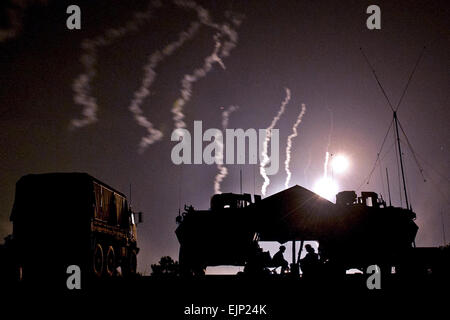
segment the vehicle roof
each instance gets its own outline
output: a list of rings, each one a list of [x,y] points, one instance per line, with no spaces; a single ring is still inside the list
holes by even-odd
[[[79,172],[57,172],[53,173],[31,174],[24,175],[18,180],[17,184],[27,183],[27,181],[46,180],[46,181],[53,180],[68,182],[70,181],[72,182],[76,181],[80,182],[84,180],[84,181],[88,181],[95,182],[126,198],[125,194],[119,191],[105,183],[92,176],[87,173]]]
[[[298,185],[294,186],[263,199],[259,202],[255,204],[259,219],[259,227],[260,239],[263,241],[276,241],[283,243],[288,240],[309,240],[318,239],[322,233],[329,233],[330,226],[336,219],[334,204],[311,191]]]

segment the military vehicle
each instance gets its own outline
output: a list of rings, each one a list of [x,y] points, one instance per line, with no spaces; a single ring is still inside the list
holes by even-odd
[[[373,192],[363,192],[359,198],[354,191],[345,191],[337,194],[335,204],[304,188],[297,185],[261,200],[258,195],[252,204],[250,194],[219,194],[212,196],[210,210],[195,210],[192,206],[185,207],[185,211],[177,217],[178,225],[175,232],[180,244],[179,261],[183,274],[204,274],[205,267],[212,266],[225,265],[246,266],[258,252],[258,241],[275,241],[281,244],[292,241],[318,241],[322,271],[334,274],[345,274],[346,270],[353,268],[364,270],[367,266],[375,264],[389,273],[395,266],[396,272],[405,271],[412,260],[417,261],[418,251],[415,247],[415,238],[418,228],[414,221],[416,216],[412,210],[389,206]],[[293,253],[293,267],[298,266],[298,260]],[[270,267],[270,259],[264,259]]]
[[[85,173],[49,173],[47,174],[30,174],[19,179],[16,185],[15,199],[10,219],[13,224],[13,232],[11,241],[20,279],[24,280],[53,279],[67,276],[67,267],[74,264],[80,267],[83,279],[115,276],[119,266],[124,276],[131,276],[136,274],[138,249],[135,220],[125,195],[104,183]]]
[[[179,259],[180,267],[183,274],[203,275],[207,266],[230,265],[244,265],[251,249],[256,237],[251,199],[251,194],[242,194],[223,193],[214,195],[211,199],[211,210],[196,210],[191,206],[185,206],[185,211],[177,217],[178,226],[176,230],[176,234],[180,244]]]

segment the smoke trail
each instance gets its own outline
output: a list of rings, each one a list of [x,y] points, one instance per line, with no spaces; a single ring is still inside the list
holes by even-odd
[[[74,80],[72,87],[74,94],[74,102],[83,107],[81,119],[73,119],[71,122],[71,128],[79,128],[93,123],[97,121],[97,113],[98,107],[96,99],[90,94],[91,88],[90,83],[97,73],[96,69],[98,49],[109,45],[118,39],[123,37],[131,32],[136,32],[150,18],[153,7],[161,7],[160,1],[152,1],[145,11],[135,13],[132,19],[125,26],[118,28],[110,28],[103,34],[97,37],[92,40],[88,39],[83,40],[81,47],[85,52],[80,59],[85,71]]]
[[[219,172],[215,177],[214,184],[214,193],[217,194],[221,193],[220,187],[223,180],[228,174],[228,170],[227,169],[223,164],[223,160],[222,162],[222,163],[218,162],[217,165]],[[227,129],[229,120],[229,115],[233,112],[235,111],[240,107],[236,106],[229,106],[227,109],[222,112],[222,123],[223,133]],[[216,159],[223,159],[223,142],[219,140],[217,140],[219,146],[219,150],[216,154]]]
[[[217,34],[215,37],[215,47],[211,55],[210,55],[205,58],[203,66],[200,68],[195,69],[193,73],[185,75],[182,81],[181,97],[176,100],[172,108],[173,118],[176,128],[183,128],[186,126],[184,120],[184,114],[182,110],[184,105],[189,101],[192,95],[192,85],[201,78],[205,77],[212,68],[214,62],[217,62],[223,66],[223,63],[218,55],[221,45]]]
[[[269,162],[270,160],[267,154],[268,150],[268,143],[271,138],[271,130],[273,129],[283,113],[284,113],[286,105],[289,103],[291,97],[291,93],[289,88],[285,88],[286,92],[286,96],[280,107],[280,108],[277,114],[273,119],[270,125],[266,130],[266,135],[264,143],[263,141],[262,160],[260,166],[260,173],[264,180],[261,190],[262,195],[266,196],[266,189],[270,183],[270,179],[268,177],[266,173],[265,167]]]
[[[196,11],[200,23],[201,23],[218,31],[217,32],[214,37],[215,45],[213,52],[205,58],[203,66],[194,70],[192,74],[186,74],[181,83],[182,87],[180,91],[182,96],[176,100],[172,108],[173,118],[176,129],[185,127],[183,108],[186,103],[191,99],[192,93],[192,85],[201,78],[205,77],[211,70],[214,62],[217,62],[224,70],[225,68],[222,58],[229,56],[231,50],[237,45],[238,39],[238,34],[230,25],[226,24],[219,25],[211,20],[209,12],[204,8],[193,1],[179,0],[175,0],[174,3],[179,7],[192,9]],[[226,17],[231,20],[234,26],[238,26],[242,23],[242,18],[227,11]],[[228,38],[223,43],[219,40],[226,36]]]
[[[181,31],[177,40],[169,44],[160,51],[159,49],[148,58],[148,63],[143,68],[145,74],[140,87],[134,94],[134,98],[129,105],[129,109],[133,114],[135,119],[139,125],[147,129],[148,134],[141,139],[139,152],[143,152],[147,146],[161,139],[163,135],[162,132],[154,128],[152,123],[143,115],[143,111],[141,107],[143,101],[150,93],[149,89],[154,81],[157,73],[153,70],[166,58],[173,54],[174,51],[182,46],[187,41],[191,39],[199,29],[200,25],[198,22],[192,22],[187,31]]]
[[[324,165],[324,179],[326,179],[328,174],[328,164],[330,155],[329,150],[331,143],[331,138],[334,128],[334,120],[333,113],[332,109],[327,107],[328,110],[330,115],[330,128],[328,137],[328,141],[327,145],[326,150]]]
[[[238,34],[230,25],[226,24],[219,25],[211,20],[209,12],[204,8],[199,5],[193,1],[185,0],[175,0],[174,3],[179,7],[192,9],[196,11],[199,21],[203,24],[207,26],[217,30],[221,35],[226,35],[229,40],[225,42],[219,55],[219,56],[223,57],[227,57],[232,49],[237,45],[238,39]],[[234,13],[230,11],[225,12],[225,17],[231,21],[234,26],[238,27],[242,22],[243,16]]]
[[[285,188],[288,188],[289,182],[291,178],[291,172],[289,168],[290,161],[291,159],[291,155],[292,139],[296,137],[298,135],[297,130],[297,128],[301,122],[304,115],[306,111],[306,107],[305,104],[300,105],[302,106],[301,111],[298,116],[297,119],[292,128],[293,133],[287,137],[286,151],[285,170],[287,174],[286,180],[285,183]]]
[[[214,36],[215,45],[213,53],[205,58],[203,66],[197,69],[190,75],[185,75],[182,81],[181,97],[177,99],[172,109],[173,116],[176,128],[185,127],[183,109],[184,105],[190,100],[192,93],[192,84],[207,75],[215,61],[225,69],[222,58],[227,57],[232,49],[236,46],[238,38],[237,32],[227,24],[220,25],[212,22],[208,11],[193,1],[176,0],[174,4],[185,9],[191,9],[197,12],[198,21],[192,23],[187,31],[181,32],[177,40],[167,46],[161,51],[157,51],[150,56],[147,63],[144,67],[144,77],[140,87],[134,94],[133,99],[128,107],[138,124],[147,129],[147,135],[140,140],[140,152],[144,151],[147,146],[162,138],[162,132],[154,128],[153,124],[144,116],[141,106],[143,101],[149,94],[149,89],[157,75],[154,70],[163,59],[169,56],[195,35],[201,23],[218,31]],[[87,39],[82,42],[84,53],[80,59],[85,71],[75,79],[72,86],[74,93],[74,101],[83,107],[82,118],[71,120],[71,128],[78,128],[88,125],[97,121],[97,115],[98,107],[96,98],[91,95],[90,83],[97,73],[96,68],[98,52],[99,48],[107,46],[113,42],[131,32],[137,31],[150,17],[152,9],[162,6],[161,1],[153,0],[145,11],[136,13],[133,17],[124,27],[109,29],[103,34],[91,40]],[[224,15],[236,26],[240,25],[242,18],[227,11]]]

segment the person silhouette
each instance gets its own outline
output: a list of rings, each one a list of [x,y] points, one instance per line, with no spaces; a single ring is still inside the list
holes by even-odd
[[[304,275],[304,276],[308,276],[312,275],[316,270],[317,272],[318,262],[319,262],[318,255],[310,244],[306,244],[305,247],[307,253],[304,258],[300,260],[301,269]]]
[[[289,270],[288,263],[284,258],[284,256],[283,255],[286,249],[286,247],[282,245],[282,246],[279,247],[279,251],[273,256],[272,261],[273,266],[277,268],[277,267],[281,267],[281,271],[280,273],[282,274]]]

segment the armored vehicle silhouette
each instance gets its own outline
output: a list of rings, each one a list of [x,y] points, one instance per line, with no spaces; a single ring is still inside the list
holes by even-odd
[[[217,194],[212,197],[210,210],[195,210],[191,207],[187,207],[184,213],[177,218],[178,225],[176,232],[180,245],[180,267],[185,274],[202,274],[207,266],[228,265],[245,266],[260,250],[257,241],[276,241],[282,244],[289,241],[307,241],[317,241],[323,269],[332,272],[345,273],[345,269],[356,268],[363,269],[369,265],[376,264],[387,270],[394,266],[399,267],[410,255],[411,250],[415,247],[415,238],[418,228],[414,221],[416,215],[411,210],[389,206],[373,192],[363,192],[359,198],[354,191],[345,191],[338,194],[335,204],[300,186],[295,186],[263,199],[257,196],[252,204],[250,194]],[[294,252],[293,266],[299,266]]]

